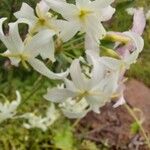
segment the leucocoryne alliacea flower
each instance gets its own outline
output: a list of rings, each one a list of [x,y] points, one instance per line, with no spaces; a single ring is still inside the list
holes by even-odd
[[[44,29],[48,29],[52,31],[57,35],[58,35],[59,39],[60,39],[64,42],[65,42],[71,39],[74,35],[72,35],[72,28],[74,28],[74,24],[70,22],[61,19],[57,19],[57,17],[53,15],[53,14],[49,12],[50,7],[42,0],[37,5],[35,11],[36,9],[36,14],[35,16],[33,8],[28,5],[29,4],[23,3],[21,8],[20,11],[19,11],[15,13],[14,14],[18,20],[16,21],[20,23],[25,23],[29,25],[29,32],[30,36],[34,35],[35,33],[40,31]]]
[[[106,33],[106,32],[102,24],[103,21],[106,21],[110,19],[114,13],[115,11],[115,9],[110,6],[114,1],[115,0],[97,0],[93,1],[87,0],[76,0],[76,5],[65,2],[67,1],[55,0],[45,0],[53,10],[61,14],[63,17],[65,19],[73,24],[74,24],[71,31],[72,33],[70,34],[74,35],[79,31],[86,33],[85,37],[85,43],[86,49],[89,48],[87,49],[91,48],[91,44],[90,46],[89,43],[93,42],[95,48],[98,50],[99,43],[99,39],[101,39]]]
[[[113,107],[117,107],[125,102],[123,95],[124,85],[123,80],[125,71],[129,68],[131,64],[135,63],[144,46],[144,42],[141,36],[144,30],[146,24],[144,14],[142,9],[135,9],[134,12],[133,26],[131,30],[122,33],[118,32],[106,32],[102,24],[102,22],[109,20],[116,10],[110,6],[114,0],[97,0],[93,1],[87,0],[75,0],[75,4],[68,3],[64,0],[43,0],[37,4],[35,14],[33,9],[28,5],[24,3],[23,4],[20,11],[16,12],[15,15],[18,20],[14,23],[9,23],[9,32],[5,35],[2,28],[5,18],[0,18],[0,38],[7,48],[7,51],[0,55],[7,57],[11,60],[11,64],[17,66],[21,61],[25,67],[29,63],[35,70],[51,79],[62,79],[64,82],[63,86],[49,89],[43,97],[47,100],[58,104],[64,115],[70,118],[82,118],[91,110],[97,113],[100,113],[100,108],[115,97],[119,97],[119,101]],[[39,55],[44,59],[49,58],[53,63],[55,60],[55,48],[54,41],[55,37],[65,42],[71,39],[79,31],[85,34],[85,39],[86,59],[74,59],[69,70],[63,73],[57,74],[49,70],[41,60],[37,58]],[[24,126],[29,129],[34,127],[41,128],[44,132],[57,118],[55,107],[52,105],[47,112],[46,117],[37,116],[32,113],[28,113],[21,116],[23,118],[27,119],[29,123],[25,123]],[[115,58],[106,56],[99,56],[100,49],[99,48],[100,41],[104,36],[116,39],[113,53],[117,54],[119,58]],[[16,108],[20,103],[20,97],[18,93],[18,101],[3,105],[0,103],[0,121],[14,116]],[[29,25],[29,32],[23,42],[19,34],[18,27],[18,23],[25,23]],[[48,11],[51,9],[62,15],[63,19],[58,19]],[[122,43],[120,39],[117,41],[118,37],[126,40]],[[69,72],[71,76],[68,76]]]
[[[66,79],[64,80],[66,88],[58,88],[48,89],[48,93],[44,96],[45,98],[46,99],[53,102],[60,103],[60,105],[65,115],[70,118],[81,118],[86,115],[88,111],[92,110],[97,113],[99,113],[99,108],[103,106],[108,102],[110,101],[112,97],[116,94],[117,88],[118,88],[119,72],[115,71],[115,72],[109,68],[107,68],[104,64],[99,62],[94,58],[90,56],[89,56],[91,60],[92,66],[91,70],[88,74],[84,74],[80,65],[80,63],[79,59],[75,59],[72,63],[71,67],[70,68],[70,75],[72,80]]]
[[[69,72],[59,73],[61,74],[56,74],[51,71],[47,68],[43,62],[36,58],[39,54],[44,58],[47,56],[49,57],[51,61],[55,61],[54,54],[54,46],[52,38],[54,34],[55,33],[49,30],[43,30],[38,33],[31,38],[33,39],[27,40],[26,40],[23,42],[19,34],[18,28],[18,24],[17,22],[9,24],[9,33],[5,35],[3,32],[2,28],[3,22],[7,19],[5,18],[1,18],[0,21],[0,38],[7,48],[7,51],[1,55],[8,57],[11,61],[11,64],[17,66],[18,66],[20,60],[25,66],[27,61],[36,71],[37,71],[42,74],[51,79],[60,79],[65,77],[68,73]]]
[[[46,113],[46,116],[45,117],[39,116],[37,116],[33,113],[27,113],[21,116],[20,118],[23,118],[27,120],[28,122],[29,123],[24,123],[23,126],[28,129],[36,128],[40,128],[41,130],[46,131],[48,127],[52,125],[58,118],[59,117],[59,113],[57,109],[55,108],[54,104],[51,104],[51,105],[48,109]]]
[[[17,107],[20,105],[21,99],[20,93],[17,91],[16,90],[17,99],[11,102],[8,101],[7,100],[4,104],[0,103],[0,123],[6,120],[14,117],[15,116]]]

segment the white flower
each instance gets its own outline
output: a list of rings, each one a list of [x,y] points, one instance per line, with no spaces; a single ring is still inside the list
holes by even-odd
[[[106,31],[105,30],[101,22],[109,20],[111,18],[115,11],[116,10],[109,5],[115,0],[97,0],[93,1],[87,0],[76,0],[76,5],[71,4],[64,2],[56,0],[45,0],[53,10],[61,14],[64,18],[70,22],[73,22],[74,26],[73,28],[72,26],[71,34],[74,35],[79,31],[86,33],[85,38],[86,36],[86,42],[85,44],[86,48],[89,48],[89,39],[92,39],[94,42],[94,47],[98,47],[99,43],[99,39],[100,39],[104,36]]]
[[[21,8],[20,11],[19,11],[15,13],[14,14],[18,20],[19,23],[27,23],[29,26],[29,32],[31,36],[35,34],[34,33],[41,31],[39,30],[47,29],[51,30],[57,34],[61,40],[62,40],[65,42],[71,39],[72,38],[72,34],[71,36],[70,32],[74,26],[73,24],[69,22],[64,20],[58,19],[49,12],[50,7],[42,0],[37,4],[35,12],[36,12],[36,16],[33,9],[33,8],[28,5],[29,4],[23,3]]]
[[[6,120],[14,117],[15,116],[17,107],[20,105],[21,99],[20,93],[17,91],[16,90],[17,99],[11,102],[8,101],[7,100],[4,104],[0,103],[0,123]]]
[[[83,98],[78,102],[74,99],[72,98],[68,98],[67,100],[59,105],[61,109],[65,116],[72,119],[73,118],[83,118],[89,111],[90,110],[89,105],[86,100],[87,99]]]
[[[23,126],[28,129],[35,128],[39,128],[44,131],[46,131],[48,127],[52,125],[58,118],[59,116],[59,112],[58,112],[53,104],[51,104],[51,105],[48,109],[46,113],[46,116],[45,117],[39,116],[37,116],[33,113],[27,113],[21,116],[20,118],[24,118],[28,120],[28,123],[24,123]]]
[[[44,97],[48,100],[53,102],[62,103],[66,105],[66,110],[68,113],[68,109],[70,109],[75,110],[71,113],[73,113],[77,112],[77,115],[82,110],[86,111],[89,106],[91,108],[87,110],[92,110],[97,113],[99,113],[99,108],[105,105],[106,102],[110,101],[118,86],[118,72],[114,72],[105,67],[104,65],[93,58],[91,58],[92,60],[93,68],[91,72],[90,77],[82,73],[80,64],[78,59],[74,60],[70,68],[70,73],[72,81],[65,79],[65,82],[66,88],[62,89],[57,88],[49,89],[47,93]],[[67,108],[68,104],[68,98],[69,100],[70,98],[73,103],[72,107],[70,103],[69,102],[70,108]],[[79,107],[79,109],[74,109],[73,106],[75,107]],[[88,106],[86,104],[87,102]],[[83,101],[83,106],[82,104]],[[83,107],[80,106],[82,105]]]
[[[9,24],[9,33],[6,35],[5,36],[2,29],[2,25],[6,18],[2,18],[1,20],[0,18],[0,38],[7,48],[7,51],[1,55],[8,57],[11,61],[12,65],[18,66],[19,62],[22,61],[22,62],[25,66],[27,61],[35,70],[49,78],[54,79],[59,79],[63,78],[68,74],[67,72],[58,74],[56,74],[51,71],[46,67],[44,63],[36,58],[40,53],[43,57],[44,58],[48,56],[52,61],[55,61],[54,54],[54,45],[52,39],[52,38],[54,34],[52,31],[48,30],[43,30],[34,36],[30,40],[26,42],[26,40],[23,42],[19,34],[18,28],[18,24],[17,22]]]

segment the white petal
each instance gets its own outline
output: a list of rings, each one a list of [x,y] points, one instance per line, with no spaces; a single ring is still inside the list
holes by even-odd
[[[74,22],[70,22],[62,20],[56,20],[56,25],[59,29],[60,31],[60,36],[59,34],[60,38],[64,41],[62,42],[67,42],[69,40],[73,37],[74,37],[76,33],[80,30],[80,27]]]
[[[94,40],[94,38],[90,35],[86,34],[85,37],[85,49],[90,50],[96,51],[98,54],[100,50],[99,47],[99,42],[98,44],[96,40]]]
[[[137,51],[141,52],[143,49],[144,45],[144,41],[142,37],[138,34],[133,32],[124,32],[124,34],[132,39],[134,43],[137,50]]]
[[[85,7],[92,1],[88,0],[75,0],[76,2],[77,7]]]
[[[86,51],[86,55],[88,63],[92,65],[93,61],[93,58],[98,61],[100,57],[98,52],[90,49],[87,49]]]
[[[33,59],[29,59],[28,61],[33,68],[38,72],[43,75],[51,79],[63,79],[68,75],[68,71],[61,73],[55,73],[49,70],[43,62],[35,58]]]
[[[8,35],[4,35],[2,27],[3,22],[7,19],[3,18],[1,19],[0,20],[0,38],[7,48],[8,50],[9,48],[9,52],[12,53],[19,53],[23,51],[24,46],[21,38],[19,34],[18,28],[18,24],[17,22],[13,23],[10,23],[9,26],[9,31]]]
[[[74,93],[66,89],[60,89],[55,88],[51,89],[48,89],[48,91],[46,95],[44,95],[44,98],[48,100],[54,102],[58,102],[56,103],[61,102],[62,102],[66,100],[66,99],[70,97],[74,97],[76,95]]]
[[[5,58],[5,56],[9,58],[11,62],[11,64],[17,67],[18,67],[19,63],[21,60],[19,57],[14,58],[16,57],[10,57],[7,55],[11,55],[11,52],[8,50],[6,51],[2,54]]]
[[[107,7],[99,10],[99,16],[101,21],[106,21],[110,20],[115,12],[115,9],[110,6]]]
[[[90,58],[91,63],[93,66],[92,72],[91,75],[91,86],[97,85],[104,77],[105,73],[106,70],[104,65],[97,60],[101,58],[100,57],[98,58],[97,54],[96,57],[92,51],[88,51],[86,53],[89,60]]]
[[[74,84],[75,84],[76,88],[80,89],[81,90],[86,88],[86,87],[83,76],[81,69],[80,64],[78,59],[77,59],[73,61],[70,68],[70,74]]]
[[[29,55],[34,58],[35,57],[40,54],[41,54],[41,55],[43,58],[44,59],[48,58],[53,61],[55,61],[54,54],[54,44],[53,39],[52,39],[55,33],[49,30],[43,30],[41,31],[32,38],[31,41],[28,42],[25,48],[25,54],[26,52],[28,56]]]
[[[100,107],[103,107],[106,103],[107,99],[108,101],[109,99],[106,95],[102,96],[104,95],[100,95],[96,96],[87,96],[86,99],[89,105],[90,105],[90,109],[94,111],[96,113],[100,113]]]
[[[72,19],[72,17],[75,13],[77,10],[76,6],[75,5],[60,1],[61,0],[45,0],[49,5],[51,8],[53,10],[59,13],[66,19]]]
[[[99,45],[100,44],[99,40],[103,38],[105,36],[106,32],[106,31],[101,23],[98,19],[97,17],[93,16],[89,16],[87,20],[86,27],[86,32],[87,36],[91,36],[91,38],[93,38],[92,42],[95,41],[97,45],[98,44]]]
[[[131,64],[136,62],[137,58],[138,58],[139,54],[143,49],[144,45],[144,41],[141,36],[138,36],[140,35],[133,32],[125,32],[124,34],[131,38],[135,47],[135,51],[131,54],[124,59],[126,60],[124,60],[127,65],[127,70]]]
[[[103,65],[109,69],[109,70],[118,71],[121,69],[122,65],[122,61],[114,58],[108,57],[100,57],[99,60],[100,63],[105,64]]]
[[[6,39],[8,43],[7,42],[8,49],[12,52],[22,52],[24,48],[24,45],[19,33],[18,25],[17,21],[16,23],[10,23],[9,26],[9,33],[7,37],[6,35]]]
[[[31,8],[28,4],[24,3],[23,3],[21,8],[20,11],[19,11],[15,13],[14,14],[17,19],[23,19],[30,20],[28,21],[32,24],[34,21],[35,23],[36,17],[37,16],[35,16],[33,8]]]
[[[72,81],[71,81],[67,79],[65,79],[64,82],[65,82],[66,88],[73,92],[76,92],[77,90],[77,89]]]
[[[62,110],[65,116],[71,119],[78,118],[82,118],[91,110],[88,108],[88,104],[84,98],[80,101],[78,102],[73,101],[72,99],[68,99],[63,105],[62,103]]]
[[[99,84],[94,87],[93,87],[92,91],[100,91],[97,93],[104,93],[104,95],[108,95],[106,96],[111,97],[114,92],[116,92],[116,91],[118,87],[119,73],[117,72],[112,72],[99,82]],[[103,97],[103,94],[102,95]]]
[[[123,95],[122,95],[118,101],[117,101],[115,105],[112,106],[115,108],[116,108],[126,103],[126,102]]]
[[[36,7],[36,11],[37,15],[41,18],[45,16],[46,14],[46,12],[47,14],[50,8],[44,0],[41,0],[37,5]]]
[[[98,9],[105,8],[112,4],[114,1],[115,0],[97,0],[93,1],[90,5],[92,5],[90,6],[96,9],[97,8]]]

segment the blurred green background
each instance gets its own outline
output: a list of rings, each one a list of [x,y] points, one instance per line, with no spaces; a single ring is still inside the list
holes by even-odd
[[[72,129],[69,121],[64,121],[65,119],[63,118],[56,123],[55,128],[51,129],[44,133],[37,129],[31,130],[27,130],[21,127],[23,121],[14,121],[10,120],[3,123],[0,128],[0,150],[26,150],[57,149],[56,146],[64,150],[70,150],[79,149],[83,150],[83,145],[87,148],[84,150],[96,150],[95,144],[88,142],[83,144],[82,141],[76,140],[73,135]],[[43,114],[47,106],[48,102],[41,97],[45,93],[48,86],[51,86],[57,84],[53,81],[51,81],[46,78],[42,78],[39,74],[30,70],[25,70],[23,67],[17,68],[10,66],[9,62],[7,59],[0,57],[0,92],[6,95],[9,99],[13,100],[15,97],[15,90],[20,90],[24,104],[19,107],[19,113],[24,112],[32,112],[38,110],[37,114],[43,112]],[[149,8],[150,0],[115,0],[114,7],[116,8],[116,12],[112,20],[105,25],[108,30],[119,31],[126,31],[130,29],[132,25],[132,16],[129,16],[125,10],[126,8],[133,7],[144,7],[146,12]],[[132,65],[131,69],[127,72],[127,77],[136,79],[142,82],[148,86],[150,86],[150,20],[148,20],[144,35],[145,42],[145,46],[144,50],[141,54],[137,63]],[[20,9],[22,2],[26,2],[27,3],[34,8],[38,0],[0,0],[0,17],[8,17],[8,22],[15,21],[13,13]],[[26,26],[22,26],[24,27],[20,27],[22,35],[26,33]],[[5,49],[4,45],[0,41],[0,52],[3,52]],[[35,83],[38,79],[41,82]],[[3,27],[7,29],[7,25]],[[51,145],[55,145],[53,149]],[[77,145],[79,146],[77,149]],[[36,92],[36,94],[33,93]]]

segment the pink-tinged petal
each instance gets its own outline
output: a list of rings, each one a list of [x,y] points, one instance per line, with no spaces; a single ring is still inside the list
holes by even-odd
[[[38,6],[39,8],[41,12],[41,13],[45,14],[49,11],[50,7],[48,6],[44,0],[42,0],[37,4],[37,8]]]
[[[116,108],[126,103],[126,102],[123,95],[122,95],[118,101],[117,101],[115,105],[112,106],[115,108]]]
[[[131,31],[137,33],[137,34],[142,35],[144,31],[146,24],[146,18],[144,14],[144,12],[142,8],[137,9],[134,13],[133,24],[133,26],[131,30]]]

